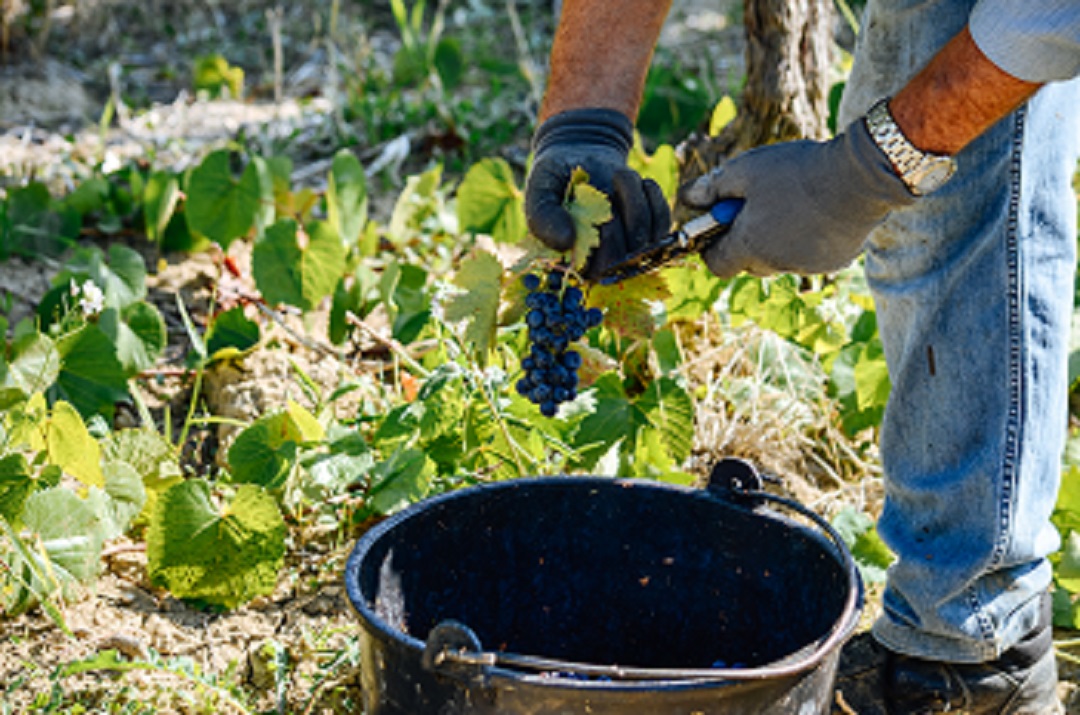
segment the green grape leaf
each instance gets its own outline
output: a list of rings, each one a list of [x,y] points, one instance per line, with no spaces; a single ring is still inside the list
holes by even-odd
[[[793,338],[801,325],[804,305],[798,291],[797,279],[790,275],[781,275],[767,283],[767,296],[754,320],[759,326],[775,332],[781,337],[788,339]]]
[[[510,165],[502,158],[487,158],[479,161],[470,168],[457,191],[457,210],[460,227],[464,231],[489,234],[496,242],[503,243],[519,242],[527,233],[524,211],[524,195],[517,185]]]
[[[63,487],[55,487],[32,494],[26,502],[24,513],[24,526],[39,536],[50,562],[51,570],[62,584],[76,582],[86,583],[93,580],[98,574],[102,542],[102,526],[107,516],[97,509],[98,503],[79,498],[73,491]]]
[[[0,458],[0,516],[7,520],[16,530],[21,529],[23,508],[28,497],[42,486],[42,482],[34,477],[29,465],[23,455],[16,453],[11,453]]]
[[[1063,473],[1054,512],[1051,519],[1060,532],[1064,533],[1069,530],[1080,530],[1080,465],[1071,464]]]
[[[832,519],[832,524],[849,548],[864,580],[868,583],[884,583],[887,569],[895,558],[881,540],[877,532],[874,521],[870,516],[850,506],[846,506]]]
[[[124,534],[145,506],[147,499],[147,492],[141,476],[133,466],[123,462],[113,461],[104,463],[105,485],[103,494],[107,497],[104,510],[110,519],[103,534],[104,540],[116,538]]]
[[[199,166],[192,171],[188,185],[185,213],[189,227],[225,247],[233,240],[247,234],[254,225],[261,206],[262,190],[258,169],[253,162],[246,166],[239,180],[235,179],[230,170],[230,151],[220,150],[208,155]]]
[[[664,434],[659,430],[645,427],[638,432],[634,444],[633,461],[630,467],[630,477],[660,479],[667,475],[673,475],[677,473],[679,464],[672,458],[664,441]]]
[[[1080,593],[1080,532],[1072,531],[1065,537],[1061,552],[1061,557],[1055,568],[1054,575],[1055,583],[1073,593]]]
[[[225,350],[238,352],[244,354],[256,346],[261,338],[261,331],[258,323],[246,317],[243,307],[236,307],[214,316],[206,335],[207,351],[212,359],[219,359]]]
[[[302,444],[321,440],[324,435],[321,425],[304,409],[290,400],[287,408],[283,411],[261,417],[241,432],[228,451],[227,457],[234,482],[257,484],[272,490],[283,486],[296,462],[299,448]]]
[[[284,560],[286,527],[273,496],[255,485],[241,485],[231,501],[219,506],[212,501],[209,483],[199,478],[175,485],[159,498],[147,531],[147,570],[152,583],[167,589],[178,598],[195,599],[228,608],[235,608],[258,596],[272,593]]]
[[[12,346],[12,359],[6,366],[6,371],[0,371],[0,386],[14,388],[26,395],[43,392],[56,381],[59,375],[61,360],[60,355],[52,339],[35,331],[16,339]]]
[[[390,409],[383,417],[373,437],[373,443],[381,448],[395,443],[401,439],[412,436],[419,428],[421,412],[410,403],[398,405]]]
[[[445,306],[445,318],[451,322],[465,321],[464,339],[481,356],[486,356],[495,341],[497,320],[502,290],[503,268],[496,257],[486,251],[478,251],[464,261],[452,282],[463,291],[450,297]]]
[[[145,262],[139,253],[128,247],[118,243],[109,245],[107,261],[101,250],[96,247],[79,251],[67,262],[65,269],[53,282],[65,288],[71,279],[80,284],[87,279],[91,281],[104,293],[104,306],[121,309],[145,298],[147,294]]]
[[[665,279],[671,295],[665,302],[668,322],[684,321],[693,322],[712,309],[718,300],[726,282],[712,274],[698,257],[694,257],[682,265],[669,267],[662,270],[661,274]]]
[[[882,346],[879,341],[874,341],[867,344],[854,366],[855,391],[858,410],[866,410],[876,408],[884,408],[889,396],[891,384]]]
[[[684,361],[682,350],[675,332],[668,327],[657,332],[652,341],[653,349],[661,375],[668,375],[678,370]]]
[[[364,305],[363,286],[359,280],[348,281],[347,277],[342,277],[338,282],[334,291],[329,315],[328,336],[333,344],[340,345],[352,334],[353,327],[347,320],[348,313],[363,317],[364,313]]]
[[[149,239],[156,243],[161,243],[165,236],[167,227],[172,220],[180,197],[179,182],[173,174],[165,171],[155,171],[148,179],[143,191],[143,215],[145,230]]]
[[[132,376],[153,367],[164,349],[167,341],[167,331],[164,319],[156,307],[144,301],[140,301],[129,305],[121,312],[113,308],[105,309],[98,320],[99,329],[115,344],[117,358],[127,375]]]
[[[670,201],[674,200],[679,184],[679,163],[674,148],[668,144],[661,144],[651,156],[645,151],[640,135],[636,134],[634,146],[628,158],[628,166],[644,178],[652,179],[658,184],[666,198]]]
[[[215,53],[196,58],[194,65],[194,86],[197,91],[206,91],[214,97],[227,96],[234,99],[239,99],[242,95],[244,80],[244,72],[242,68],[233,66],[220,54]]]
[[[108,180],[101,176],[97,176],[80,182],[71,193],[64,197],[63,204],[72,209],[82,216],[101,210],[105,207],[109,197],[110,187]]]
[[[610,200],[604,193],[587,183],[589,178],[588,173],[579,167],[573,172],[568,189],[570,199],[565,206],[575,225],[576,237],[572,252],[571,266],[578,271],[583,270],[590,254],[600,243],[599,226],[612,219]]]
[[[365,173],[362,165],[353,153],[347,149],[342,149],[334,155],[326,194],[327,214],[328,222],[332,225],[346,245],[352,246],[358,242],[367,223],[368,213],[368,193]]]
[[[643,476],[656,477],[673,470],[690,455],[694,430],[694,413],[692,397],[676,379],[664,377],[651,382],[645,392],[636,398],[628,396],[617,373],[609,372],[599,377],[590,396],[595,405],[582,420],[572,438],[572,444],[582,455],[581,468],[593,468],[602,457],[622,442],[622,452],[634,458],[630,463],[623,463],[622,469],[629,470],[627,476]]]
[[[405,187],[399,194],[386,229],[389,240],[399,245],[416,235],[427,221],[438,218],[438,214],[443,210],[442,199],[439,190],[442,180],[443,165],[437,164],[421,174],[408,177]]]
[[[588,295],[587,305],[604,309],[604,326],[622,337],[633,339],[649,339],[656,330],[657,322],[651,302],[664,301],[671,296],[664,276],[659,273],[648,273],[631,279],[610,285],[598,285],[591,288]]]
[[[627,395],[617,374],[610,372],[599,377],[594,384],[594,394],[595,406],[592,412],[581,421],[573,438],[573,446],[581,451],[584,458],[586,467],[590,466],[620,441],[632,439],[634,431],[634,411],[632,402]]]
[[[853,436],[863,430],[880,424],[884,405],[861,410],[858,405],[855,369],[866,345],[861,343],[854,343],[846,346],[840,350],[832,361],[829,374],[828,395],[838,402],[842,428],[848,436]]]
[[[447,363],[438,368],[424,381],[412,406],[415,411],[419,411],[419,427],[421,438],[429,441],[459,430],[464,414],[465,402],[461,392],[462,373],[457,363]]]
[[[393,321],[393,337],[403,343],[409,343],[415,340],[429,320],[431,313],[431,300],[427,290],[428,272],[419,266],[394,262],[385,269],[379,284],[379,292]]]
[[[13,252],[30,256],[59,256],[73,244],[78,235],[81,224],[81,218],[76,210],[68,209],[58,210],[46,185],[39,182],[32,182],[25,186],[7,188],[7,199],[2,204],[4,208],[3,220],[0,224],[0,259]]]
[[[357,455],[344,453],[320,454],[312,463],[305,465],[309,478],[303,481],[301,488],[306,497],[316,503],[324,502],[327,498],[342,494],[351,485],[366,477],[375,464],[374,456],[368,452]]]
[[[115,403],[128,397],[126,375],[116,355],[116,347],[96,324],[87,324],[77,330],[59,339],[56,346],[61,358],[61,370],[50,393],[54,398],[69,401],[86,418],[99,412],[109,417],[113,412]]]
[[[101,443],[103,457],[106,463],[121,462],[128,464],[140,475],[146,494],[146,503],[135,521],[139,523],[145,522],[153,511],[158,495],[184,480],[175,451],[169,442],[154,430],[147,428],[117,430],[110,433]]]
[[[337,233],[328,222],[318,221],[310,224],[301,232],[296,222],[290,219],[284,219],[270,226],[261,240],[256,243],[253,253],[253,273],[257,286],[269,304],[285,303],[307,311],[314,309],[322,299],[332,293],[345,268],[345,250]]]
[[[433,66],[440,78],[443,87],[447,89],[456,89],[460,84],[466,69],[466,60],[459,41],[455,38],[444,37],[435,45],[432,61]]]
[[[429,492],[434,471],[433,464],[424,452],[414,449],[396,452],[388,459],[376,465],[372,473],[372,485],[369,492],[371,507],[380,514],[392,514],[423,498]]]
[[[680,464],[690,456],[693,447],[694,427],[694,407],[692,398],[679,381],[669,377],[663,377],[649,383],[644,393],[635,400],[635,407],[640,411],[646,424],[662,436],[662,445],[673,461]]]
[[[74,477],[87,486],[105,487],[105,478],[101,468],[101,450],[99,444],[90,434],[77,410],[70,404],[64,401],[58,401],[53,405],[47,429],[48,458],[51,463],[57,465],[66,473]]]

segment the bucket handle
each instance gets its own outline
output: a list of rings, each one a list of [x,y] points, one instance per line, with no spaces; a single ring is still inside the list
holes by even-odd
[[[812,652],[797,661],[753,668],[711,668],[705,669],[629,667],[591,664],[503,652],[484,651],[476,634],[464,624],[450,620],[441,622],[429,633],[421,664],[428,670],[460,679],[486,678],[491,668],[503,667],[581,677],[622,681],[648,680],[661,681],[744,681],[786,678],[816,667],[849,637],[854,616],[862,600],[862,583],[855,563],[841,536],[825,519],[797,501],[763,491],[762,478],[747,461],[730,458],[717,463],[712,472],[707,490],[719,498],[731,501],[768,502],[785,507],[808,519],[833,542],[841,559],[849,586],[842,614],[827,637],[819,642]]]

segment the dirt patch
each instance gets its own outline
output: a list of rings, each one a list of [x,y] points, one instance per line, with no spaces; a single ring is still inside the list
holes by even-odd
[[[157,712],[203,712],[215,693],[205,685],[217,681],[225,688],[230,684],[221,674],[234,673],[237,682],[253,695],[252,710],[267,711],[278,707],[276,691],[284,693],[287,712],[343,712],[337,708],[358,702],[357,669],[353,654],[356,624],[339,578],[347,551],[315,543],[291,553],[285,577],[273,594],[228,613],[200,610],[153,588],[146,579],[145,554],[134,544],[121,542],[111,546],[104,561],[106,569],[92,593],[64,608],[65,618],[75,637],[66,638],[44,614],[36,613],[0,623],[0,679],[9,689],[4,702],[16,712],[34,712],[36,696],[50,691],[56,669],[110,650],[118,651],[123,659],[157,663],[160,667],[132,672],[123,676],[103,670],[62,678],[69,701],[86,705],[143,703]],[[289,666],[280,676],[273,671],[274,659]],[[186,678],[169,671],[187,667],[194,677]],[[176,692],[189,692],[187,704]]]

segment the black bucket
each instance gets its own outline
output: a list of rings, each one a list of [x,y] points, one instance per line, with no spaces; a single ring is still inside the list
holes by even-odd
[[[820,714],[829,712],[840,648],[855,627],[862,604],[862,586],[849,552],[829,524],[798,503],[762,492],[758,476],[746,462],[726,460],[717,465],[707,490],[695,490],[646,481],[588,477],[554,477],[514,480],[462,490],[421,502],[372,528],[356,544],[346,568],[347,593],[362,622],[362,680],[366,715],[563,715]]]

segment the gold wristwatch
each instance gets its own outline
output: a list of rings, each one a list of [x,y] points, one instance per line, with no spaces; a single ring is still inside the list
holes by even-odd
[[[889,160],[898,176],[915,196],[922,196],[930,193],[941,187],[955,173],[956,163],[952,157],[924,152],[915,147],[902,132],[888,109],[889,97],[877,102],[866,115],[864,120],[871,137]]]

